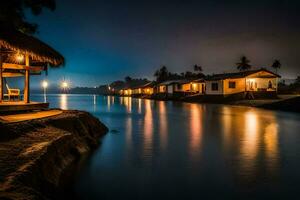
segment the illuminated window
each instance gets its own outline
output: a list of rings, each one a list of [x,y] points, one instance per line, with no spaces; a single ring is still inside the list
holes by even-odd
[[[236,88],[236,82],[234,81],[229,81],[229,88],[233,89]]]
[[[212,83],[211,85],[212,91],[218,91],[218,83]]]

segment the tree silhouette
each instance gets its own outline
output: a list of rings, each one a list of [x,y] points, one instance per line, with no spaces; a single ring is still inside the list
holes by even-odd
[[[237,67],[237,69],[241,71],[245,71],[250,70],[252,66],[250,65],[250,61],[246,56],[242,56],[240,59],[240,62],[236,63]]]
[[[196,64],[195,66],[194,64],[194,71],[197,72],[201,73],[203,71],[202,66],[200,66]]]
[[[275,69],[276,73],[279,71],[277,70],[281,68],[281,62],[280,61],[276,59],[276,61],[275,59],[271,67]]]
[[[300,76],[296,76],[298,77],[296,78],[294,84],[298,86],[299,84],[300,86]]]
[[[126,83],[130,83],[132,80],[133,79],[129,76],[127,76],[126,75],[125,80]]]
[[[162,82],[168,80],[169,74],[168,70],[166,66],[162,66],[161,68],[154,73],[154,77],[155,76],[157,81],[160,82]]]
[[[56,6],[55,0],[1,0],[0,7],[0,25],[2,24],[8,26],[10,26],[16,29],[28,34],[32,34],[36,32],[37,30],[38,25],[33,23],[28,22],[25,17],[25,10],[27,9],[31,10],[32,14],[37,15],[41,14],[43,9],[43,8],[47,8],[51,10],[51,11],[55,10]]]
[[[195,78],[202,78],[206,75],[203,74],[203,70],[202,66],[196,65],[194,65],[194,70],[196,73],[194,77]]]

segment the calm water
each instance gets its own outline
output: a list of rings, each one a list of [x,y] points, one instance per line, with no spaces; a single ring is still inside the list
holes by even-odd
[[[236,198],[283,199],[289,199],[300,196],[300,115],[288,113],[262,110],[252,108],[215,105],[202,105],[173,102],[168,102],[134,99],[127,97],[122,98],[87,95],[51,95],[47,97],[52,107],[59,107],[65,109],[79,109],[91,112],[109,127],[112,131],[102,139],[102,143],[79,174],[73,192],[81,199],[208,199],[232,199]],[[34,96],[34,100],[42,100],[42,96]]]

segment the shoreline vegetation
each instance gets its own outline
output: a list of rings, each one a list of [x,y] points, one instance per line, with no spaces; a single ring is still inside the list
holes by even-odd
[[[79,111],[63,111],[62,114],[50,117],[19,122],[13,123],[0,123],[1,134],[0,135],[0,142],[1,146],[0,153],[0,199],[53,199],[60,198],[63,193],[63,188],[67,187],[66,180],[72,179],[75,166],[94,149],[99,145],[99,138],[108,132],[108,128],[97,119],[87,112]]]

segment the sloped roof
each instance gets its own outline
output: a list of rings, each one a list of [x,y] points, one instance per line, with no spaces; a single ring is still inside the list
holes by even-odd
[[[200,83],[205,82],[205,79],[204,78],[200,78],[198,79],[193,80],[190,82]]]
[[[219,80],[228,79],[239,78],[243,78],[261,71],[267,72],[277,77],[281,77],[281,76],[271,71],[264,68],[259,69],[246,71],[244,71],[231,73],[215,74],[206,76],[205,80]]]
[[[140,87],[143,88],[150,87],[154,87],[156,84],[156,82],[154,81],[150,81],[152,82],[147,83]]]
[[[141,83],[133,84],[130,86],[130,89],[137,89],[145,87],[144,86],[149,84],[153,82],[149,82],[149,81],[145,83]]]
[[[36,38],[32,36],[27,35],[21,32],[7,26],[4,26],[0,24],[0,47],[9,50],[18,52],[22,54],[28,53],[29,55],[33,60],[45,63],[49,63],[52,66],[58,66],[64,64],[65,61],[63,56],[58,52],[48,45]]]
[[[179,84],[184,84],[192,81],[190,80],[184,79],[180,79],[178,80],[170,80],[157,84],[160,85],[164,85]]]
[[[120,89],[120,90],[133,89],[143,88],[145,85],[152,83],[153,82],[148,81],[141,80],[141,81],[134,82],[136,81],[134,81],[130,83],[125,83]]]

